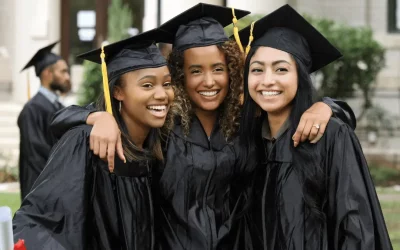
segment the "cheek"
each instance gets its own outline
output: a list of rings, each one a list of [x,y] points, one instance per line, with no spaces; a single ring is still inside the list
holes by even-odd
[[[249,75],[248,80],[248,87],[250,96],[254,99],[256,94],[256,89],[258,85],[259,82],[257,77]]]

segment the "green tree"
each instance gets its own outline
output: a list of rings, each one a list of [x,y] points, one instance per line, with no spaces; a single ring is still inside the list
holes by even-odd
[[[112,0],[110,5],[108,8],[108,35],[107,42],[112,43],[129,37],[128,29],[131,27],[133,16],[128,4],[124,4],[122,0]],[[78,92],[78,101],[79,105],[85,105],[95,101],[102,92],[102,82],[101,65],[93,63],[88,61],[84,61],[83,66],[84,70],[83,77],[83,82]]]

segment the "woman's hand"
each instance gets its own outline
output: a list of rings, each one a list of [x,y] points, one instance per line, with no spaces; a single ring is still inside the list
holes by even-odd
[[[107,160],[110,172],[113,172],[114,167],[114,163],[115,151],[117,151],[118,156],[122,161],[126,162],[125,155],[124,157],[121,137],[121,133],[117,123],[112,115],[106,112],[96,112],[89,115],[87,119],[87,124],[93,125],[90,136],[90,148],[94,154],[99,156],[102,159]]]
[[[315,143],[319,141],[322,137],[325,131],[327,124],[333,113],[331,109],[328,105],[323,102],[317,102],[310,107],[302,116],[298,126],[295,133],[292,138],[294,142],[294,147],[298,146],[300,142],[303,142],[308,139],[311,143]]]

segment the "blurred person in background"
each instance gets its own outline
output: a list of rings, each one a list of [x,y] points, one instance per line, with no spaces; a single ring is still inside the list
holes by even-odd
[[[64,107],[59,101],[59,96],[56,92],[65,92],[70,84],[70,79],[69,68],[66,62],[60,56],[50,52],[57,43],[56,42],[39,50],[27,64],[23,69],[24,70],[32,66],[35,67],[36,76],[40,78],[41,85],[37,94],[27,102],[18,117],[18,124],[20,131],[20,145],[19,172],[21,195],[21,201],[27,195],[38,176],[43,169],[50,154],[51,148],[56,143],[56,138],[50,131],[50,124],[53,114]]]

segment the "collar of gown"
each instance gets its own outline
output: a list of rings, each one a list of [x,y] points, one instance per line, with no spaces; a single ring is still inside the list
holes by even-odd
[[[188,142],[199,146],[208,149],[213,148],[211,149],[220,150],[228,143],[225,139],[222,130],[217,122],[214,127],[211,135],[209,140],[199,119],[195,115],[191,121],[190,128],[188,136],[185,136],[183,129],[181,125],[180,117],[177,117],[173,131],[172,131],[175,135]]]

